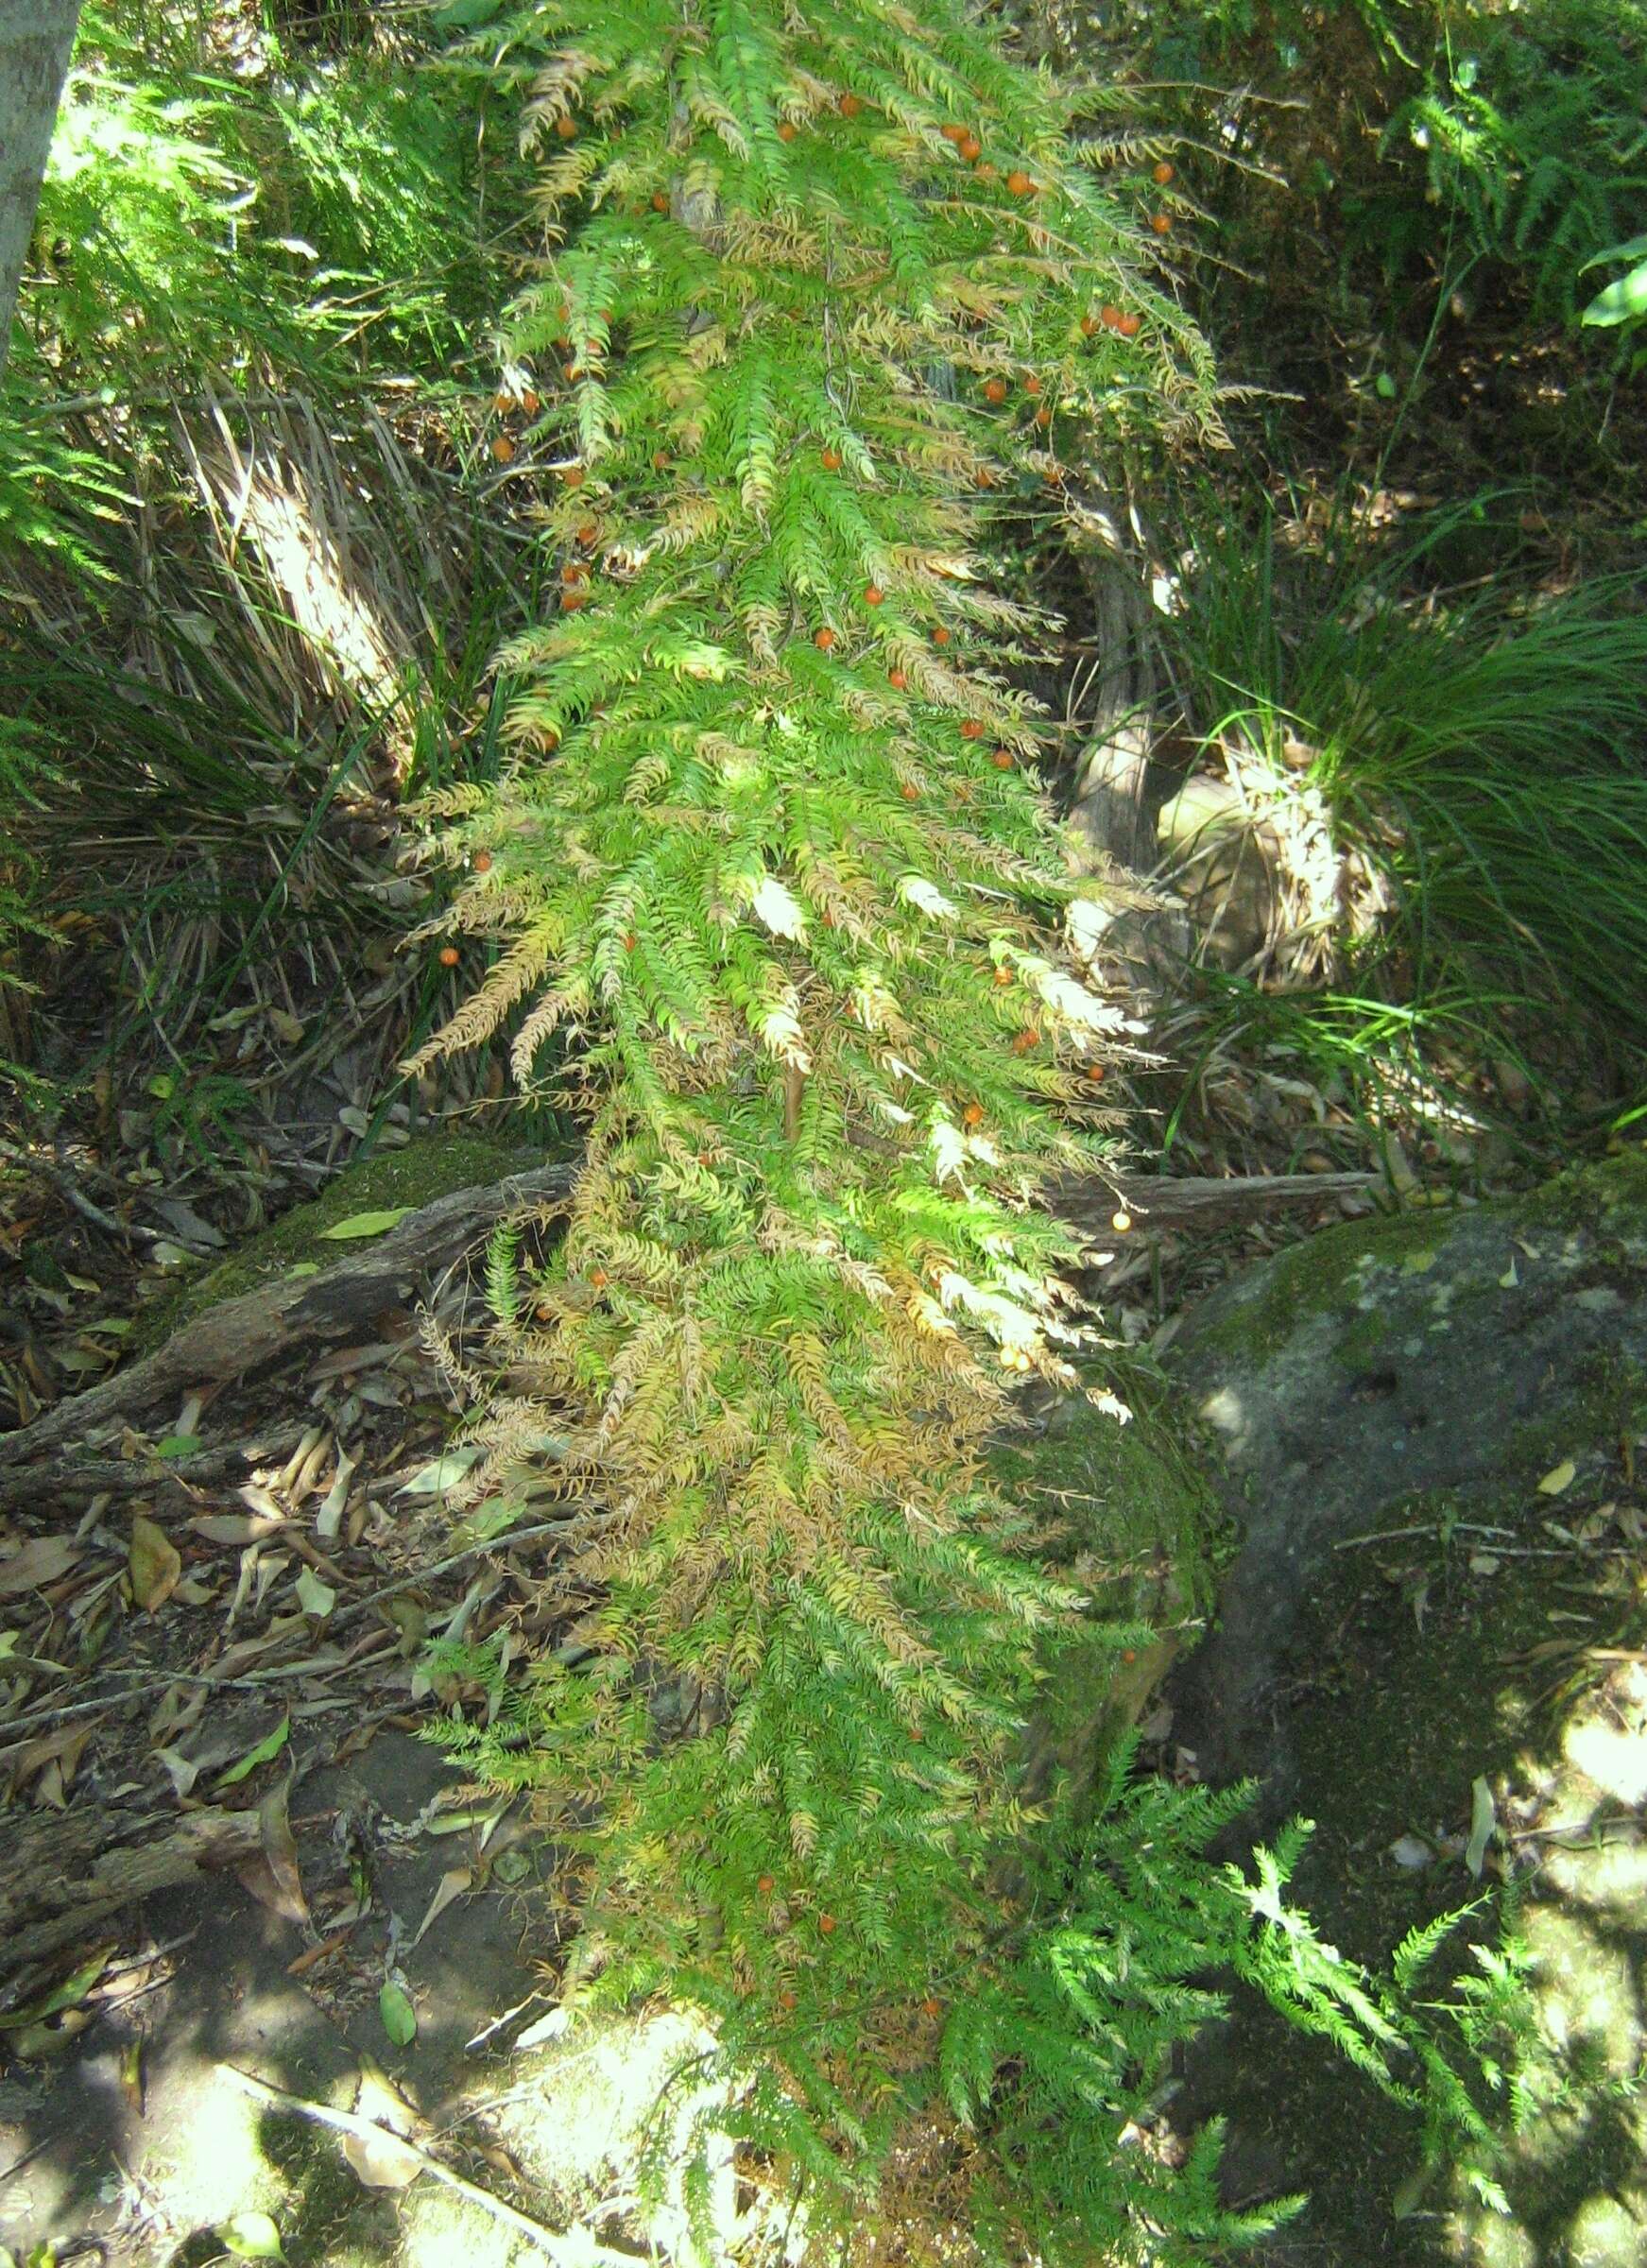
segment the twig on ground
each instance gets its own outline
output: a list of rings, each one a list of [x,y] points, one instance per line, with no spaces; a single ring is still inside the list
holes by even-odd
[[[635,2268],[643,2256],[602,2244],[583,2226],[573,2232],[555,2232],[453,2171],[435,2156],[390,2128],[354,2113],[341,2111],[270,2085],[232,2064],[220,2062],[217,2072],[254,2100],[366,2141],[388,2145],[416,2160],[420,2170],[500,2221],[568,2268]]]

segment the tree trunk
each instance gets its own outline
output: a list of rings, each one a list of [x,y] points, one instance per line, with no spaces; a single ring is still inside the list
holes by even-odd
[[[1078,761],[1068,816],[1074,831],[1126,869],[1145,875],[1157,865],[1158,814],[1181,782],[1184,756],[1175,734],[1163,735],[1159,693],[1151,644],[1150,563],[1141,541],[1132,539],[1137,521],[1123,500],[1090,471],[1073,516],[1077,531],[1076,555],[1090,601],[1089,638],[1095,660],[1085,696],[1090,739]]]
[[[39,194],[79,13],[79,0],[0,0],[0,376],[4,372],[22,271],[32,232]]]

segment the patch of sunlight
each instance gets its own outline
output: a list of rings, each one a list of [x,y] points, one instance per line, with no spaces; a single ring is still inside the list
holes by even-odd
[[[279,2220],[285,2191],[283,2176],[268,2160],[260,2133],[266,2111],[240,2090],[220,2079],[209,2063],[193,2071],[185,2085],[168,2094],[168,2117],[163,2137],[145,2157],[142,2172],[146,2186],[163,2196],[167,2217],[178,2226],[215,2225],[248,2210],[263,2210]],[[248,2020],[255,2017],[249,1996]]]
[[[543,2255],[495,2218],[446,2190],[424,2182],[401,2194],[398,2262],[401,2268],[511,2268],[511,2262],[540,2261]]]
[[[1643,1681],[1638,1668],[1634,1671],[1635,1691],[1627,1692],[1615,1690],[1605,1704],[1579,1713],[1567,1727],[1563,1742],[1563,1755],[1597,1787],[1622,1803],[1635,1808],[1647,1799],[1647,1698],[1640,1690]]]
[[[415,610],[389,546],[369,521],[316,419],[280,417],[255,428],[244,455],[226,421],[218,419],[214,440],[193,451],[197,480],[214,514],[223,561],[266,651],[275,654],[283,617],[318,665],[329,684],[396,718],[413,664]],[[273,619],[244,579],[235,557],[244,544],[255,555],[278,603]],[[396,750],[397,764],[410,752]]]
[[[1601,2196],[1588,2199],[1571,2220],[1567,2237],[1566,2259],[1570,2268],[1640,2268],[1647,2231],[1638,2216],[1616,2197]]]
[[[552,2226],[583,2222],[604,2236],[603,2218],[615,2211],[656,2250],[685,2268],[698,2268],[731,2252],[740,2238],[731,2147],[723,2138],[712,2138],[707,2151],[709,2225],[715,2234],[714,2251],[707,2255],[694,2241],[685,2204],[685,2180],[694,2156],[694,2124],[725,2102],[725,2088],[704,2073],[714,2037],[701,2023],[678,2012],[639,2017],[582,2016],[535,2057],[498,2112],[499,2139],[520,2165]],[[643,2159],[651,2152],[659,2158],[659,2195],[643,2197]]]
[[[1246,1420],[1240,1397],[1233,1389],[1227,1387],[1219,1390],[1203,1401],[1200,1408],[1200,1416],[1229,1443],[1238,1442],[1244,1436]]]

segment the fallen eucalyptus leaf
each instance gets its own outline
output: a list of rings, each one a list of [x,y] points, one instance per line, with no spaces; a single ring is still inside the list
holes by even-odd
[[[1473,1878],[1480,1879],[1486,1849],[1497,1825],[1496,1807],[1491,1790],[1484,1777],[1477,1776],[1472,1784],[1472,1813],[1470,1835],[1465,1853],[1465,1863]]]
[[[395,1492],[399,1495],[437,1495],[443,1493],[464,1476],[484,1452],[480,1445],[467,1445],[447,1452],[419,1470]]]
[[[15,1595],[53,1583],[76,1565],[80,1555],[71,1538],[55,1535],[32,1539],[0,1564],[0,1596]]]
[[[349,2133],[342,2138],[343,2156],[365,2186],[386,2189],[404,2189],[423,2169],[420,2157],[399,2138],[411,2132],[420,2121],[416,2107],[399,2091],[369,2056],[364,2058],[359,2090],[354,2107],[356,2116],[370,2121],[377,2131],[369,2137]]]
[[[175,1747],[159,1747],[151,1752],[154,1760],[162,1765],[171,1780],[175,1795],[180,1799],[189,1796],[199,1774],[200,1766],[185,1757]]]
[[[433,1924],[451,1903],[472,1886],[473,1871],[466,1866],[447,1870],[443,1874],[421,1921],[411,1941],[414,1946],[420,1943]]]
[[[318,1233],[327,1240],[346,1240],[376,1237],[391,1229],[414,1209],[406,1205],[349,1216]]]
[[[133,1517],[128,1564],[131,1591],[135,1604],[145,1611],[155,1612],[172,1593],[180,1578],[182,1563],[179,1553],[157,1523],[141,1513]]]
[[[300,1878],[296,1847],[287,1813],[287,1782],[282,1781],[266,1796],[259,1810],[261,1851],[235,1869],[239,1881],[258,1901],[282,1918],[303,1927],[309,1920],[309,1911]]]
[[[216,2226],[214,2234],[229,2250],[240,2259],[283,2260],[284,2257],[278,2227],[270,2216],[262,2211],[249,2210],[235,2214]]]
[[[278,1754],[287,1742],[290,1731],[290,1719],[288,1715],[283,1718],[273,1730],[219,1776],[214,1787],[220,1790],[235,1784],[249,1777],[256,1768]]]
[[[294,1585],[295,1593],[305,1613],[322,1620],[332,1612],[336,1601],[336,1593],[334,1588],[326,1584],[313,1569],[305,1567]]]
[[[1573,1460],[1566,1459],[1547,1472],[1537,1483],[1538,1493],[1553,1496],[1561,1494],[1570,1486],[1576,1475],[1576,1466]]]
[[[177,1433],[163,1436],[154,1444],[154,1455],[164,1460],[180,1459],[195,1454],[205,1446],[203,1437],[195,1434]]]
[[[379,1998],[380,2018],[386,2034],[396,2047],[405,2048],[415,2040],[418,2029],[416,2012],[408,1996],[403,1987],[391,1980],[382,1986]]]

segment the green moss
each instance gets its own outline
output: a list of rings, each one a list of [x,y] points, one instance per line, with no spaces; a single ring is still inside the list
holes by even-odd
[[[493,1181],[545,1162],[548,1154],[489,1137],[432,1131],[394,1150],[383,1150],[344,1168],[317,1197],[291,1209],[227,1259],[177,1287],[141,1312],[129,1340],[134,1355],[146,1352],[211,1307],[239,1297],[305,1263],[336,1261],[346,1247],[326,1240],[325,1231],[356,1213],[404,1207],[415,1210],[456,1190]]]
[[[1595,1163],[1575,1167],[1551,1180],[1529,1197],[1518,1201],[1518,1213],[1527,1227],[1559,1230],[1596,1229],[1598,1220],[1630,1227],[1638,1250],[1647,1233],[1647,1145],[1638,1145]]]
[[[1506,1478],[1535,1479],[1569,1455],[1580,1456],[1587,1449],[1610,1448],[1621,1433],[1636,1430],[1647,1418],[1647,1374],[1637,1361],[1611,1350],[1597,1350],[1576,1366],[1562,1394],[1536,1417],[1511,1429],[1506,1443],[1503,1469]]]
[[[1381,1268],[1418,1274],[1440,1250],[1453,1227],[1454,1215],[1426,1211],[1389,1216],[1375,1222],[1350,1221],[1310,1237],[1266,1263],[1241,1295],[1212,1302],[1209,1313],[1190,1320],[1179,1349],[1239,1353],[1247,1359],[1264,1359],[1279,1350],[1295,1333],[1300,1316],[1353,1310],[1375,1273]]]

